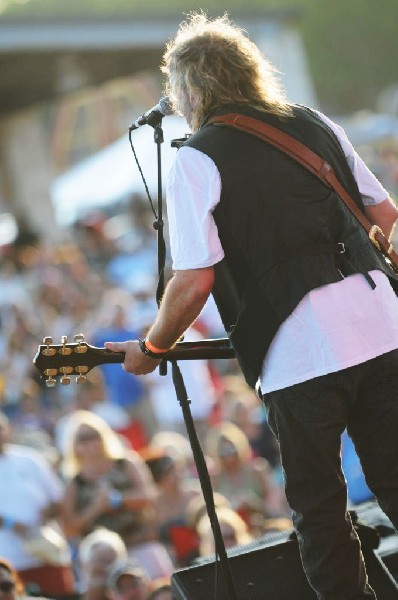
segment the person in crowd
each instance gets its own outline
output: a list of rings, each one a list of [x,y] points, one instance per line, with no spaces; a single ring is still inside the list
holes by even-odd
[[[9,561],[0,557],[0,596],[1,600],[26,600],[30,597],[27,592],[23,583],[17,572]]]
[[[92,270],[103,271],[106,267],[108,263],[117,254],[117,248],[113,240],[106,232],[105,226],[107,219],[106,213],[97,208],[92,208],[87,213],[76,221],[73,225],[73,230],[74,238],[78,244],[79,248],[87,261],[88,264]]]
[[[256,46],[227,16],[211,19],[202,14],[192,14],[167,46],[163,64],[168,94],[175,109],[186,117],[193,133],[179,149],[168,181],[167,200],[171,251],[174,273],[166,288],[158,314],[144,341],[130,340],[107,344],[108,350],[125,351],[124,369],[137,375],[152,372],[200,312],[212,291],[247,382],[254,388],[258,382],[269,413],[269,423],[279,442],[286,486],[306,575],[320,600],[335,598],[375,598],[367,577],[361,547],[348,513],[346,488],[340,462],[341,434],[346,427],[356,446],[370,487],[393,523],[398,526],[398,477],[395,463],[398,449],[398,299],[398,277],[336,191],[284,152],[249,133],[238,131],[234,115],[230,126],[214,126],[211,119],[230,114],[256,120],[298,140],[322,158],[325,173],[331,168],[358,208],[394,244],[398,243],[397,209],[390,196],[364,164],[341,129],[318,111],[288,101],[281,88],[273,67]]]
[[[200,441],[204,439],[209,421],[216,399],[216,394],[209,368],[208,361],[202,360],[189,360],[180,362],[180,367],[190,401],[191,413],[195,423],[195,428]],[[181,408],[178,402],[172,378],[171,366],[169,365],[166,375],[161,375],[157,370],[147,378],[150,386],[150,393],[158,423],[158,430],[171,430],[186,436],[186,428]],[[184,341],[197,341],[204,338],[196,328],[190,326],[184,337]]]
[[[39,451],[41,455],[45,458],[54,469],[57,470],[59,455],[53,441],[54,425],[56,421],[56,409],[44,402],[40,385],[32,378],[28,378],[22,383],[21,390],[21,395],[10,416],[11,434],[13,443],[23,446],[31,447]]]
[[[180,433],[168,430],[160,430],[151,438],[150,447],[153,449],[166,454],[171,457],[179,469],[183,474],[184,478],[196,478],[195,466],[191,447],[187,437]]]
[[[75,593],[75,583],[70,562],[65,559],[65,564],[51,564],[46,560],[32,554],[32,538],[39,527],[60,517],[60,508],[63,495],[63,487],[62,483],[44,457],[34,449],[9,443],[9,422],[4,414],[0,412],[0,480],[2,484],[2,492],[0,496],[0,555],[9,560],[16,570],[24,584],[36,584],[44,595],[58,598]]]
[[[93,369],[87,374],[86,381],[84,385],[75,386],[72,390],[72,395],[64,405],[62,411],[58,418],[54,428],[54,437],[56,445],[60,453],[64,453],[66,441],[65,435],[68,430],[68,422],[73,416],[76,411],[81,410],[88,411],[97,415],[103,419],[115,431],[125,430],[130,424],[131,420],[127,412],[120,406],[114,404],[108,397],[101,371],[98,369]]]
[[[78,567],[80,578],[79,585],[81,594],[85,600],[107,600],[107,575],[110,569],[115,562],[127,561],[128,557],[127,553],[127,549],[121,537],[116,532],[100,527],[83,538],[78,547]]]
[[[148,597],[148,600],[173,600],[172,597],[171,584],[166,582],[160,582],[153,585],[152,590]]]
[[[130,561],[131,562],[116,563],[110,571],[107,582],[108,597],[111,600],[148,600],[148,596],[150,592],[151,583],[147,573],[140,565]]]
[[[21,395],[20,395],[15,412],[12,417],[13,428],[17,430],[21,435],[25,432],[35,432],[39,430],[49,435],[52,435],[54,424],[54,414],[51,406],[47,406],[42,402],[40,385],[31,378],[27,378],[22,383]]]
[[[154,448],[148,447],[141,455],[145,460],[150,469],[159,492],[156,502],[156,513],[159,526],[160,538],[172,554],[175,564],[186,567],[197,554],[198,548],[197,537],[194,531],[187,522],[187,507],[193,498],[203,498],[198,479],[186,478],[177,461],[169,455]]]
[[[240,374],[223,376],[223,381],[224,387],[221,399],[221,421],[229,421],[240,427],[247,437],[250,445],[255,455],[264,457],[271,464],[272,468],[279,471],[280,467],[280,454],[276,438],[270,429],[267,420],[265,407],[256,394],[245,382]]]
[[[76,411],[69,421],[65,438],[68,443],[62,465],[64,476],[68,478],[63,504],[63,522],[66,533],[72,539],[81,539],[99,526],[112,530],[120,535],[127,547],[129,555],[134,556],[145,568],[151,577],[168,576],[173,568],[170,558],[163,545],[159,541],[155,510],[157,492],[149,470],[145,463],[135,451],[126,448],[115,433],[102,418],[88,411]]]
[[[218,425],[214,425],[209,431],[206,441],[206,452],[213,459],[216,468],[212,480],[215,491],[228,498],[232,506],[246,522],[253,534],[262,532],[263,523],[265,518],[273,516],[286,516],[288,509],[283,490],[277,485],[268,462],[263,457],[254,457],[246,435],[239,427],[232,423],[223,422]]]
[[[101,366],[107,391],[107,395],[113,404],[125,410],[134,421],[138,421],[145,433],[147,442],[156,430],[156,418],[143,381],[135,376],[120,369],[119,365],[111,364],[105,364]],[[99,347],[103,346],[105,341],[111,338],[119,340],[139,336],[138,330],[134,330],[129,326],[128,315],[129,311],[133,309],[134,304],[127,291],[114,287],[103,294],[101,307],[98,314],[98,324],[93,330],[91,336],[92,344]]]
[[[41,430],[21,430],[12,423],[12,440],[16,445],[34,449],[38,451],[39,453],[56,473],[58,476],[58,464],[59,466],[60,455],[54,443],[53,437],[45,431]]]
[[[249,531],[246,523],[235,510],[229,507],[225,506],[216,509],[217,516],[220,526],[221,535],[226,549],[239,545],[249,544],[254,539]],[[208,515],[206,514],[201,517],[197,524],[197,531],[200,543],[200,556],[207,556],[215,553],[215,546],[213,533]]]
[[[187,522],[196,532],[197,526],[201,518],[207,514],[207,507],[204,498],[196,497],[191,500],[187,506],[186,512],[187,516]],[[217,492],[213,492],[213,497],[214,505],[217,510],[226,507],[231,509],[231,504],[227,498],[221,494]]]
[[[4,319],[2,322],[2,333],[5,337],[5,344],[4,351],[0,359],[0,367],[5,381],[3,393],[3,404],[9,408],[11,414],[18,409],[18,403],[24,393],[24,389],[27,379],[30,377],[32,369],[32,357],[34,353],[37,342],[36,333],[37,322],[34,314],[26,309],[24,304],[14,303],[0,308]]]

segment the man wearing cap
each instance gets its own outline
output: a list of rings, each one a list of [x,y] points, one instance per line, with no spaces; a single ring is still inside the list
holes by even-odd
[[[147,600],[150,590],[150,581],[148,576],[144,569],[137,563],[129,562],[116,564],[111,570],[109,574],[107,586],[108,596],[111,600]]]

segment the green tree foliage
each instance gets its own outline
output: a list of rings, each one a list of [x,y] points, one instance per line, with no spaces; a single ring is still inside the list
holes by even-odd
[[[378,94],[383,88],[398,83],[398,46],[397,39],[398,5],[397,0],[308,0],[299,3],[306,6],[306,13],[300,25],[307,50],[311,70],[322,106],[336,112],[346,112],[357,109],[366,108],[375,109]]]
[[[378,94],[385,87],[398,83],[398,49],[396,28],[398,21],[398,0],[216,0],[200,2],[191,0],[95,0],[0,0],[0,8],[3,18],[20,16],[38,18],[45,16],[67,17],[86,16],[98,17],[135,16],[182,16],[192,10],[204,9],[212,15],[230,12],[233,17],[248,16],[252,13],[299,9],[302,16],[296,23],[302,33],[319,99],[323,108],[336,113],[342,113],[365,108],[375,108]]]

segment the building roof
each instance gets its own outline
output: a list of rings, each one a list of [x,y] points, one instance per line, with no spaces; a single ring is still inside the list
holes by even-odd
[[[102,17],[95,15],[44,17],[39,14],[29,16],[28,8],[35,5],[32,1],[23,5],[27,10],[28,16],[21,10],[16,14],[0,16],[0,113],[17,110],[45,100],[50,100],[60,94],[87,86],[100,84],[109,79],[131,75],[138,71],[158,68],[166,41],[176,32],[182,14],[135,15],[131,14]],[[247,28],[272,25],[277,27],[297,17],[297,13],[290,11],[254,12],[238,18],[238,14],[233,16],[241,25]],[[71,5],[67,2],[62,4],[66,7]]]

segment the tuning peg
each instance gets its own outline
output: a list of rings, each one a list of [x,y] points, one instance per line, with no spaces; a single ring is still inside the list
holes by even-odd
[[[78,375],[76,379],[76,383],[80,384],[81,383],[85,383],[87,379],[86,375],[89,370],[90,369],[86,366],[82,365],[75,367],[75,372],[79,374]]]
[[[63,355],[69,355],[72,353],[72,349],[66,347],[67,340],[67,336],[61,336],[61,339],[62,347],[59,351],[60,354]]]
[[[52,387],[56,386],[56,379],[51,376],[48,376],[48,378],[45,383],[46,387]]]
[[[53,368],[49,368],[44,370],[43,374],[47,376],[48,378],[46,381],[46,386],[49,387],[53,387],[56,385],[56,381],[55,376],[57,375],[58,371],[57,369]]]
[[[65,367],[60,367],[59,370],[63,375],[61,378],[61,384],[65,385],[69,385],[71,383],[71,379],[69,376],[70,373],[73,373],[73,367],[67,366],[63,366]]]
[[[44,336],[43,342],[47,347],[41,352],[46,356],[53,356],[56,352],[57,351],[53,348],[50,348],[50,344],[54,343],[53,342],[53,338],[50,336],[46,336],[45,338]]]
[[[77,345],[74,350],[77,353],[83,353],[87,352],[87,347],[82,345],[82,344],[84,341],[84,335],[82,334],[77,334],[74,336],[74,340],[77,344]]]

